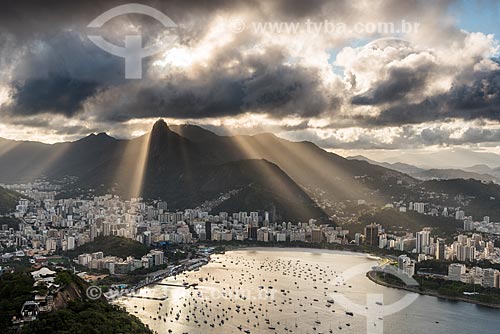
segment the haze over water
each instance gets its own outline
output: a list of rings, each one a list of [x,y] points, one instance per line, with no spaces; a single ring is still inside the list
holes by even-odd
[[[375,266],[377,262],[361,254],[310,249],[284,249],[252,248],[213,256],[211,262],[196,272],[190,272],[167,279],[162,283],[198,283],[198,289],[155,285],[144,288],[138,293],[150,297],[167,297],[164,301],[133,298],[122,298],[116,303],[125,307],[158,333],[207,333],[242,333],[246,330],[252,333],[330,333],[366,333],[366,318],[360,315],[349,316],[338,302],[340,293],[357,304],[366,305],[367,294],[383,294],[383,304],[388,305],[404,297],[408,292],[382,287],[372,282],[361,274],[342,283],[338,283],[343,272],[359,264],[371,263]],[[496,333],[500,327],[500,311],[462,302],[451,302],[428,296],[420,296],[409,307],[393,315],[384,317],[384,333],[394,334],[409,331],[413,333]]]

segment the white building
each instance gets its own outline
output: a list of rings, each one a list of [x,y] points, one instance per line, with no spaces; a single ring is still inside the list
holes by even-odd
[[[416,249],[417,253],[423,253],[425,249],[425,247],[430,245],[430,231],[428,230],[424,230],[416,233]]]
[[[411,259],[407,256],[406,255],[402,255],[398,257],[398,271],[405,274],[410,277],[413,277],[415,274],[415,261]]]
[[[484,269],[483,272],[483,280],[482,284],[484,287],[493,288],[499,288],[499,284],[500,272],[497,270],[489,268],[490,269]]]
[[[454,281],[461,281],[461,276],[465,274],[466,272],[466,266],[463,264],[455,263],[451,263],[448,269],[448,279]]]
[[[421,214],[425,213],[425,203],[416,202],[414,203],[413,204],[414,211],[416,211]]]
[[[75,249],[75,237],[71,236],[70,235],[67,239],[67,248],[68,250],[72,250]]]

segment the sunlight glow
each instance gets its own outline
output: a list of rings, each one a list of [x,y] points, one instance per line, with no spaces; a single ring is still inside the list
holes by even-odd
[[[188,48],[174,47],[165,53],[163,59],[158,60],[153,64],[164,67],[168,66],[181,67],[181,68],[190,67],[195,61],[195,55],[191,52],[189,52]]]
[[[6,87],[0,87],[0,107],[4,105],[9,103],[10,101],[10,96],[9,89]]]
[[[117,190],[126,192],[127,197],[136,198],[141,196],[149,153],[150,143],[150,131],[147,134],[129,141],[123,151],[120,158],[120,162],[116,170],[114,178],[114,182],[118,188]]]
[[[195,66],[207,67],[209,61],[214,55],[216,50],[225,46],[232,42],[234,40],[234,36],[227,31],[220,28],[224,25],[225,19],[222,17],[218,17],[210,27],[205,35],[197,44],[191,46],[181,45],[173,47],[166,51],[160,59],[156,60],[153,64],[159,67],[173,67],[183,69],[189,68]],[[228,63],[229,67],[232,64]]]

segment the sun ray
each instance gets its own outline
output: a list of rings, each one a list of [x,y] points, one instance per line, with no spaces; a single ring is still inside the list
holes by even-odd
[[[129,198],[136,198],[141,196],[143,191],[143,187],[149,152],[151,133],[149,132],[142,136],[126,142],[121,150],[118,166],[115,173],[113,183],[116,187],[117,192]]]
[[[260,135],[248,136],[236,135],[231,137],[233,145],[241,152],[242,158],[251,159],[265,159],[275,163],[309,194],[312,198],[317,197],[317,191],[325,192],[327,197],[333,200],[356,199],[364,199],[368,196],[378,202],[383,203],[387,200],[379,196],[365,184],[357,179],[355,173],[363,173],[351,169],[350,162],[340,157],[317,148],[310,147],[314,144],[307,142],[291,142],[285,141],[271,134],[258,134]],[[261,170],[264,174],[269,175],[269,171]],[[232,134],[229,128],[224,130]]]

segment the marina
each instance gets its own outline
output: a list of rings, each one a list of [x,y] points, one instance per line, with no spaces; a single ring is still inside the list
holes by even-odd
[[[358,333],[366,331],[367,321],[365,317],[356,313],[354,309],[346,309],[338,302],[343,296],[356,305],[367,305],[367,296],[371,294],[378,298],[373,307],[383,307],[401,299],[407,293],[373,284],[363,274],[344,280],[343,273],[355,265],[370,263],[377,266],[377,261],[362,254],[306,249],[293,250],[247,249],[213,256],[211,262],[195,271],[181,273],[174,277],[168,277],[157,284],[144,287],[135,293],[148,299],[123,297],[115,301],[140,319],[158,333],[342,333]],[[403,325],[419,324],[419,333],[424,333],[424,329],[437,333],[449,333],[450,328],[457,328],[456,333],[466,333],[467,327],[482,319],[489,321],[485,326],[500,326],[498,312],[463,303],[452,303],[425,296],[419,296],[415,302],[407,308],[393,315],[376,319],[379,326],[383,323],[384,333],[400,333]],[[440,312],[432,312],[433,307],[440,308]],[[151,298],[165,298],[160,301]]]

